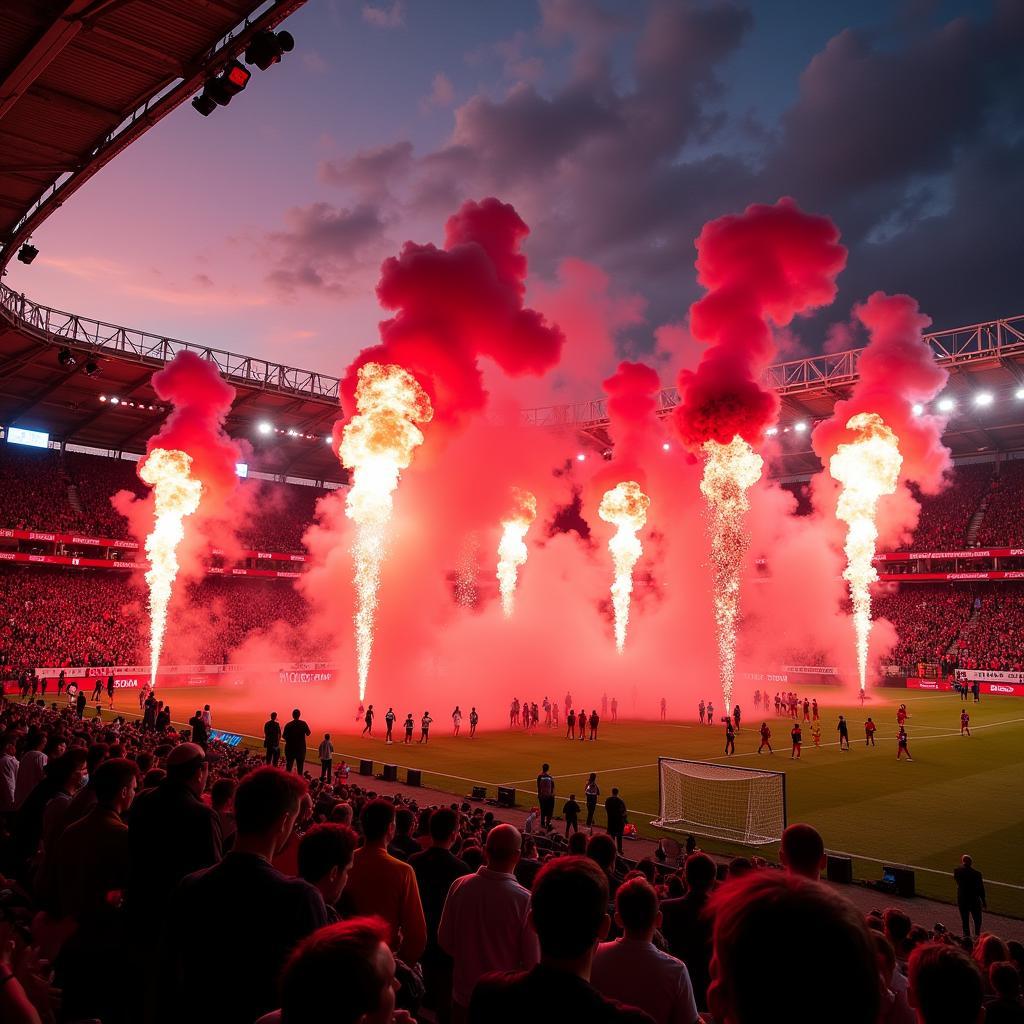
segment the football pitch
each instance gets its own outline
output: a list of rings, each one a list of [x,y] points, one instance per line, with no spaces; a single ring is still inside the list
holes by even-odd
[[[549,761],[557,786],[557,811],[571,792],[580,802],[588,773],[596,770],[603,798],[617,785],[642,835],[665,835],[649,824],[659,811],[658,756],[676,757],[786,772],[788,822],[806,821],[820,830],[830,851],[854,855],[855,878],[880,879],[882,862],[915,867],[918,893],[949,902],[956,897],[950,873],[965,851],[985,875],[990,910],[1024,918],[1024,699],[984,696],[980,704],[962,704],[957,694],[898,690],[877,690],[866,708],[835,706],[836,691],[814,691],[822,705],[821,748],[815,748],[805,725],[802,759],[790,760],[790,718],[769,717],[775,756],[757,755],[759,716],[749,703],[733,756],[725,757],[723,726],[699,726],[695,717],[662,722],[602,719],[597,742],[565,739],[565,726],[528,732],[483,722],[476,738],[470,741],[465,717],[459,738],[452,737],[450,719],[437,714],[428,745],[385,745],[383,715],[374,724],[374,738],[360,738],[352,716],[339,712],[336,722],[309,719],[311,762],[324,731],[331,731],[337,757],[356,765],[360,758],[373,759],[376,774],[384,762],[422,770],[424,785],[465,795],[473,784],[486,786],[492,799],[498,785],[517,787],[519,804],[535,803],[535,780],[542,762]],[[245,707],[244,695],[220,689],[164,690],[176,713],[211,703],[216,728],[240,733],[259,746],[266,713]],[[905,701],[911,716],[907,726],[913,763],[896,762],[896,706]],[[707,839],[701,847],[718,853],[777,855],[777,844],[753,848]],[[840,712],[850,720],[851,751],[840,753],[835,725]],[[878,724],[875,749],[866,749],[861,724],[870,713]],[[971,737],[960,737],[960,708],[969,708]],[[281,720],[288,718],[287,697],[278,709]]]

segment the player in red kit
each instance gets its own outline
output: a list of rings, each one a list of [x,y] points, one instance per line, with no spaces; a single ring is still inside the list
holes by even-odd
[[[791,759],[799,759],[801,755],[802,733],[800,723],[796,722],[791,731],[792,746]]]
[[[773,750],[770,741],[771,731],[766,722],[762,721],[760,728],[760,733],[761,743],[758,749],[758,754],[761,754],[765,746],[767,746],[769,753],[773,755]]]
[[[960,734],[969,736],[971,735],[969,725],[969,715],[967,711],[963,710],[960,716]]]

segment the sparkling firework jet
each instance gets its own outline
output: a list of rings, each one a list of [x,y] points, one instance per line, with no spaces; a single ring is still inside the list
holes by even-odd
[[[519,567],[527,562],[528,550],[524,542],[525,535],[536,517],[537,509],[536,497],[528,491],[512,487],[513,509],[502,521],[503,532],[498,548],[497,578],[499,582],[503,611],[506,618],[511,617],[514,609],[514,599]]]
[[[635,481],[626,481],[605,492],[599,507],[598,513],[601,519],[617,527],[617,531],[609,541],[609,547],[615,567],[615,576],[611,589],[615,618],[615,633],[617,650],[621,655],[625,643],[633,584],[632,571],[642,552],[642,546],[637,532],[645,526],[650,500]]]
[[[477,600],[477,589],[476,584],[479,547],[479,539],[476,532],[472,532],[466,535],[460,550],[454,588],[456,601],[461,607],[473,607]]]
[[[724,706],[727,715],[731,712],[731,707],[736,655],[736,626],[740,602],[740,580],[743,561],[750,539],[743,520],[750,506],[746,491],[762,477],[763,459],[737,434],[728,445],[709,439],[702,446],[706,459],[700,488],[708,503],[708,523],[715,588],[714,599],[716,628]]]
[[[159,662],[166,628],[167,614],[174,582],[179,570],[177,549],[184,536],[184,517],[196,513],[203,490],[202,482],[191,476],[192,457],[181,450],[154,448],[146,457],[139,469],[140,478],[154,489],[155,518],[154,527],[144,542],[151,568],[144,574],[150,591],[151,641],[151,686],[155,687]]]
[[[352,483],[346,499],[346,515],[356,523],[356,537],[353,548],[357,608],[354,616],[360,700],[364,699],[374,636],[374,623],[381,567],[386,547],[386,535],[393,508],[393,496],[402,470],[410,465],[414,449],[423,443],[424,437],[417,425],[429,422],[434,413],[428,396],[412,375],[398,365],[369,362],[359,368],[355,396],[357,412],[344,427],[338,452],[343,464],[352,471]]]
[[[870,586],[879,578],[873,564],[877,538],[876,515],[879,498],[895,492],[902,463],[898,438],[878,414],[860,413],[850,418],[845,426],[858,434],[854,441],[840,444],[828,463],[830,474],[843,486],[837,505],[837,517],[848,525],[845,547],[848,563],[843,575],[849,584],[855,627],[860,689],[865,690],[869,634],[871,629],[871,609]]]

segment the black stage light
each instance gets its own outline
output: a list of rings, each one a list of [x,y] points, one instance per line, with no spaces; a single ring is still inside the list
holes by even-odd
[[[232,98],[245,88],[251,76],[251,72],[236,60],[228,65],[223,74],[206,82],[202,94],[193,99],[192,106],[204,117],[209,116],[217,105],[226,106]]]
[[[38,254],[38,249],[32,245],[26,242],[21,247],[17,255],[17,259],[21,262],[27,265],[32,263]]]
[[[86,376],[92,377],[98,374],[100,369],[97,362],[90,358],[83,367],[83,371]]]
[[[77,359],[70,349],[65,347],[58,354],[57,361],[60,366],[67,369],[73,369],[77,364]]]
[[[256,66],[264,71],[281,60],[283,53],[292,51],[295,45],[293,36],[288,31],[282,31],[276,34],[271,31],[263,31],[255,35],[250,42],[245,52],[245,61]]]

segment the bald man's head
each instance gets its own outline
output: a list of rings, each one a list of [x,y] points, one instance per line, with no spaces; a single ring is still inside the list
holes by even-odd
[[[519,858],[522,844],[522,837],[518,830],[510,824],[501,824],[492,829],[489,833],[486,842],[486,852],[487,864],[492,870],[508,872],[512,870]]]

